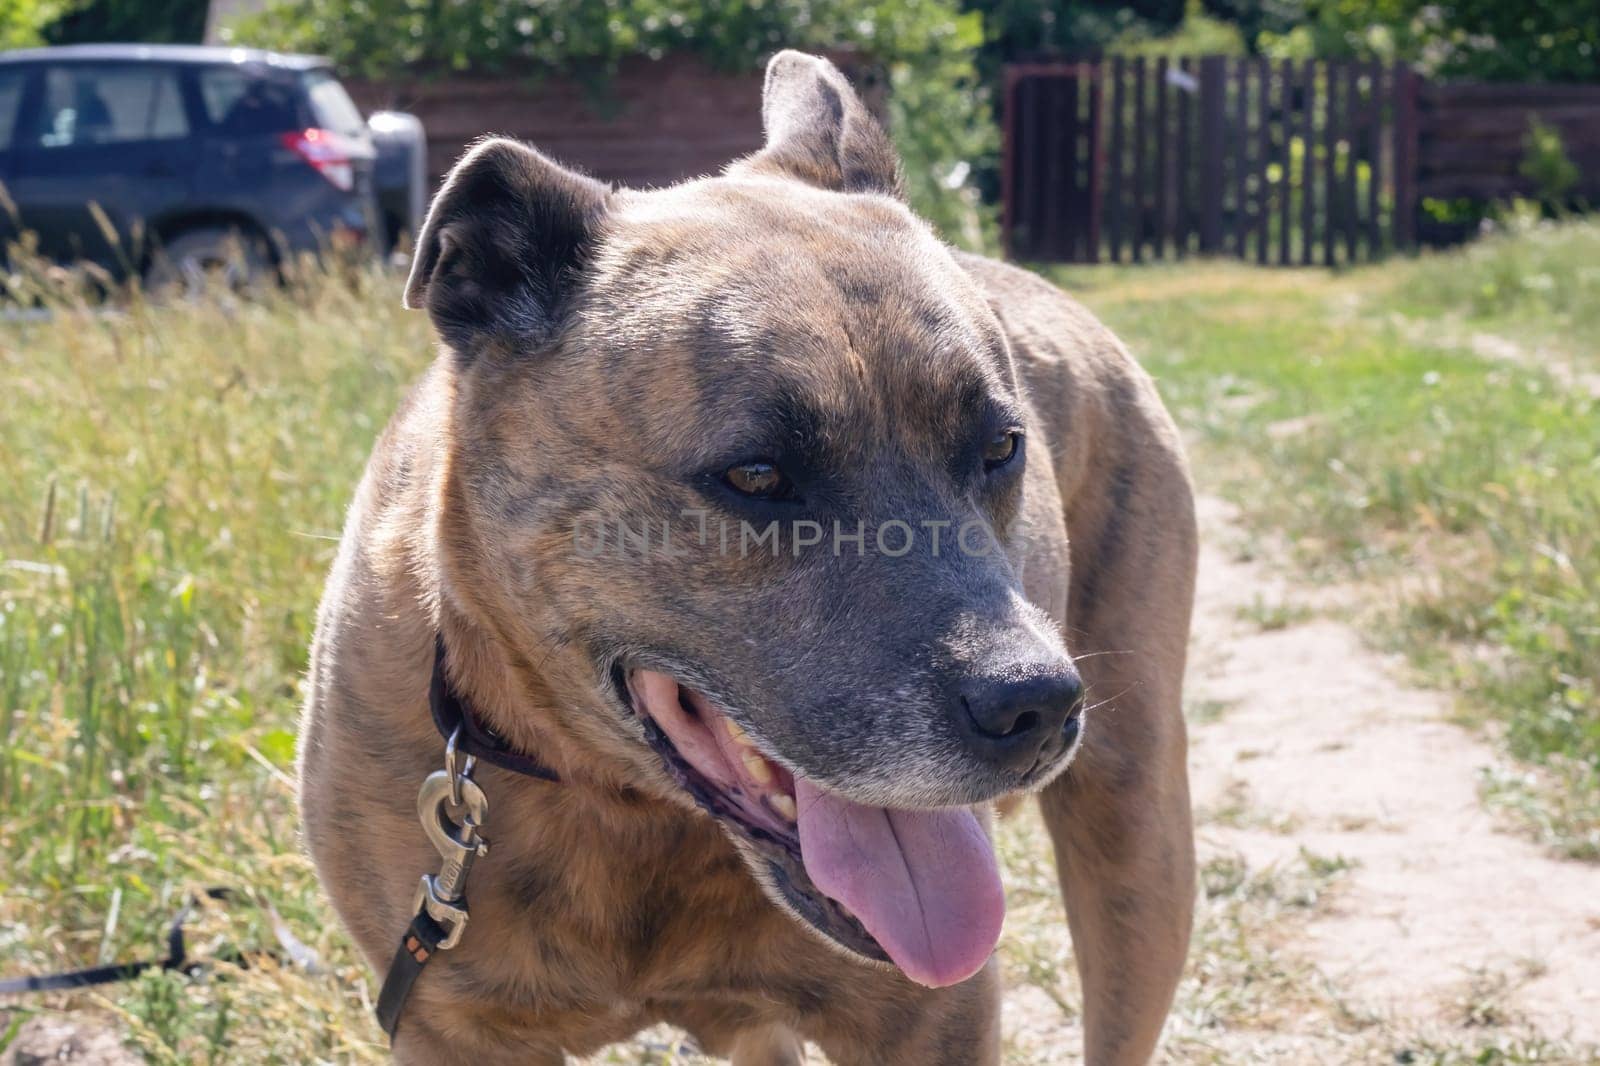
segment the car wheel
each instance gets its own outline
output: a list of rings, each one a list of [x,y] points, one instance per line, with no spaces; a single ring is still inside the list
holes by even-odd
[[[159,297],[194,297],[209,292],[244,293],[259,285],[268,275],[271,263],[265,244],[258,236],[242,232],[236,228],[206,227],[186,231],[158,248],[144,274],[144,287],[147,294]]]

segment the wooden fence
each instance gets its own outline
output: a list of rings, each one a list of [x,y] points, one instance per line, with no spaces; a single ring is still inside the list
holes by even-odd
[[[1568,194],[1575,203],[1600,207],[1600,85],[1526,85],[1423,83],[1419,99],[1418,192],[1424,203],[1465,204],[1464,220],[1423,211],[1418,221],[1420,242],[1428,244],[1450,243],[1472,233],[1475,226],[1472,207],[1543,193],[1524,171],[1532,120],[1542,122],[1559,133],[1568,158],[1576,165],[1579,181]]]
[[[1263,263],[1332,265],[1380,258],[1394,247],[1409,247],[1415,241],[1418,77],[1407,68],[1363,63],[1272,61],[1210,56],[1178,59],[1115,58],[1089,63],[1016,65],[1006,69],[1003,174],[1004,231],[1009,255],[1024,259],[1076,262],[1132,262],[1197,254],[1227,254]]]

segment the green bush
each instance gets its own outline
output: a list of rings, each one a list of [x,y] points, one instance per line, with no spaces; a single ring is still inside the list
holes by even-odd
[[[994,152],[997,136],[972,61],[984,35],[980,15],[962,12],[956,0],[891,0],[866,5],[840,0],[774,0],[758,4],[735,0],[690,3],[685,0],[553,0],[535,5],[519,0],[475,0],[471,3],[440,4],[422,0],[282,0],[226,29],[226,37],[239,42],[330,55],[349,72],[380,78],[400,71],[441,75],[463,71],[533,75],[564,74],[603,79],[623,58],[682,52],[695,55],[721,70],[753,69],[782,46],[816,50],[853,49],[886,65],[891,80],[890,125],[905,162],[908,188],[914,206],[952,237],[970,245],[979,241],[985,228],[970,178],[976,158]]]
[[[45,43],[44,30],[67,12],[71,5],[65,0],[0,0],[0,51],[37,46]]]
[[[1107,51],[1114,54],[1179,57],[1201,55],[1244,55],[1247,50],[1244,36],[1238,25],[1207,13],[1201,0],[1188,0],[1183,21],[1168,32],[1152,33],[1148,27],[1140,26],[1127,29],[1109,44]]]
[[[1433,76],[1494,81],[1577,82],[1600,80],[1600,7],[1591,0],[1549,0],[1536,4],[1485,0],[1292,0],[1280,5],[1279,25],[1265,30],[1256,39],[1262,52],[1284,58],[1355,58],[1407,61]]]
[[[1534,183],[1537,198],[1549,209],[1558,210],[1565,206],[1569,196],[1581,177],[1579,169],[1567,154],[1564,141],[1559,129],[1530,116],[1526,155],[1518,171]]]
[[[115,41],[135,41],[153,43],[198,43],[204,35],[207,13],[207,0],[142,0],[138,3],[128,3],[124,0],[79,0],[62,6],[70,9],[45,29],[44,38],[51,44]]]

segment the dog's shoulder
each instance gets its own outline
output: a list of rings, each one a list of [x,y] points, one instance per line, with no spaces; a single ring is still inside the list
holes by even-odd
[[[957,261],[981,287],[1005,329],[1019,367],[1032,389],[1044,375],[1066,373],[1086,384],[1094,383],[1106,385],[1115,380],[1142,377],[1142,372],[1119,340],[1088,309],[1057,286],[1031,271],[981,255],[957,252]]]
[[[367,640],[374,629],[403,627],[408,636],[401,654],[423,656],[431,635],[429,611],[421,609],[433,595],[428,568],[418,562],[424,558],[431,524],[429,515],[439,464],[445,461],[450,385],[438,362],[412,385],[375,444],[347,513],[338,553],[329,572],[319,612],[312,657],[313,682],[327,682],[363,663],[363,655],[383,643]],[[311,694],[315,705],[319,687],[315,683]]]
[[[451,387],[442,361],[435,361],[406,392],[374,446],[357,497],[357,506],[381,507],[404,497],[419,481],[425,480],[436,457],[439,435],[448,428],[444,402]]]
[[[1050,439],[1056,457],[1073,456],[1082,461],[1096,452],[1114,452],[1124,456],[1132,452],[1157,453],[1181,465],[1181,447],[1176,429],[1150,377],[1115,334],[1079,302],[1039,275],[1015,266],[971,253],[957,253],[958,261],[985,292],[1006,333],[1016,365],[1033,406]]]

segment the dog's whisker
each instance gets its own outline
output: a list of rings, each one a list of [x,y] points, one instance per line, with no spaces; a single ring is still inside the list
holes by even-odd
[[[1139,682],[1132,682],[1113,695],[1098,700],[1092,703],[1087,703],[1080,713],[1088,714],[1114,703],[1138,687]],[[1090,690],[1086,688],[1085,693],[1086,700]]]
[[[1092,658],[1113,655],[1131,655],[1136,653],[1132,650],[1128,649],[1108,649],[1103,650],[1078,653],[1071,655],[1072,659],[1076,662]]]

